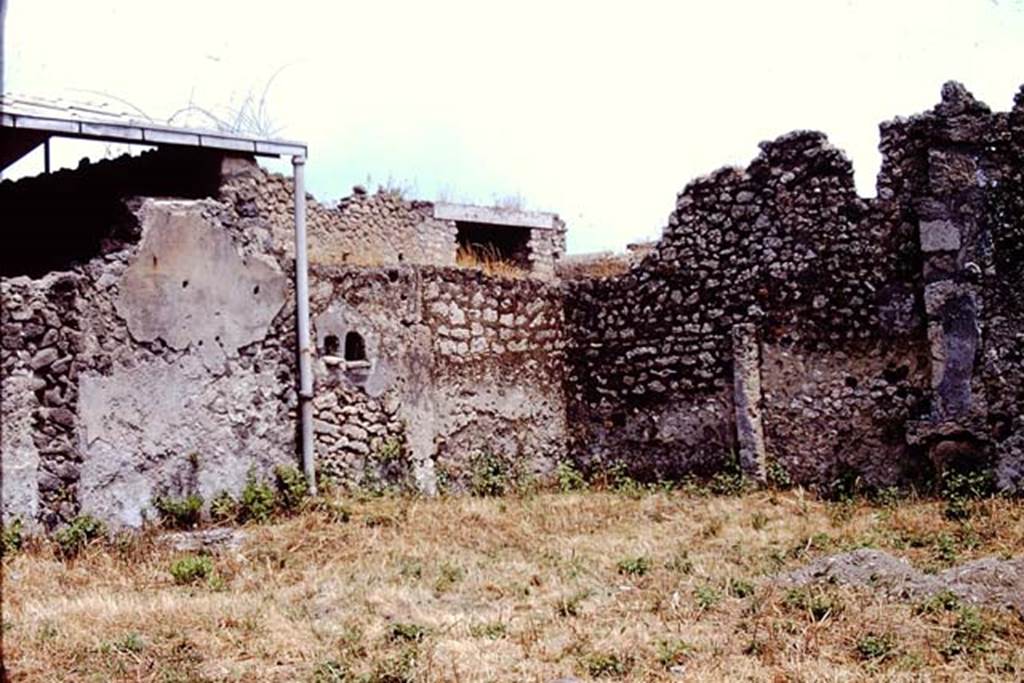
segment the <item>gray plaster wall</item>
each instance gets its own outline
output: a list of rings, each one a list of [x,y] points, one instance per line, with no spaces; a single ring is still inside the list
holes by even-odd
[[[293,298],[287,264],[265,226],[250,225],[229,206],[213,200],[149,200],[134,203],[138,238],[61,274],[3,279],[3,510],[5,522],[18,517],[31,526],[54,528],[80,514],[89,513],[115,526],[137,526],[153,514],[156,497],[201,494],[207,501],[222,490],[238,495],[250,473],[264,477],[275,463],[295,463]]]

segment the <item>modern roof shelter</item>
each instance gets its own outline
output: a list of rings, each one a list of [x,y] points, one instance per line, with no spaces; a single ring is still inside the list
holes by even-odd
[[[156,146],[180,146],[249,154],[266,157],[307,156],[307,146],[300,142],[260,137],[246,134],[177,126],[139,119],[101,104],[79,103],[6,94],[0,96],[0,171],[52,137],[71,138]]]
[[[297,322],[300,374],[299,400],[304,470],[312,491],[315,492],[312,419],[312,384],[308,294],[308,259],[306,243],[306,194],[304,186],[304,168],[308,148],[304,143],[231,132],[183,127],[134,118],[128,114],[116,111],[107,105],[85,104],[0,93],[0,172],[39,146],[44,144],[46,167],[49,171],[49,140],[54,137],[165,147],[181,147],[266,157],[291,156],[294,174]]]

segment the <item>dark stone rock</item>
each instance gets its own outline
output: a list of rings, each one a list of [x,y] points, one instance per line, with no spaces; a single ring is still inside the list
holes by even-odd
[[[59,352],[54,348],[50,347],[39,350],[29,361],[29,365],[32,369],[37,371],[42,369],[49,365],[59,358]]]

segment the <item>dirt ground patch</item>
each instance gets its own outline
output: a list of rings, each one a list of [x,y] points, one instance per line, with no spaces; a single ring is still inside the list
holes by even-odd
[[[998,499],[976,502],[966,520],[948,520],[939,501],[908,500],[892,505],[821,502],[796,491],[727,497],[634,489],[496,498],[397,498],[347,499],[267,524],[245,526],[241,535],[210,531],[194,539],[157,532],[92,544],[75,560],[60,560],[50,544],[35,540],[3,560],[3,628],[5,660],[15,681],[338,681],[372,683],[411,681],[550,681],[559,680],[689,681],[1020,680],[1024,677],[1024,623],[1018,613],[998,606],[1019,584],[1024,541],[1024,502]],[[898,598],[879,588],[880,576],[896,588],[941,582],[948,590],[907,591]]]

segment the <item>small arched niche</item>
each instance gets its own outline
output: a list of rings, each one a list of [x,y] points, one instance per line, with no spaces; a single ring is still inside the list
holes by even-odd
[[[366,361],[367,359],[365,342],[362,336],[358,332],[350,331],[345,335],[344,354],[344,360],[347,362],[353,362]]]
[[[323,346],[325,355],[330,356],[338,356],[340,351],[340,342],[338,336],[332,334],[328,334],[324,336]]]

